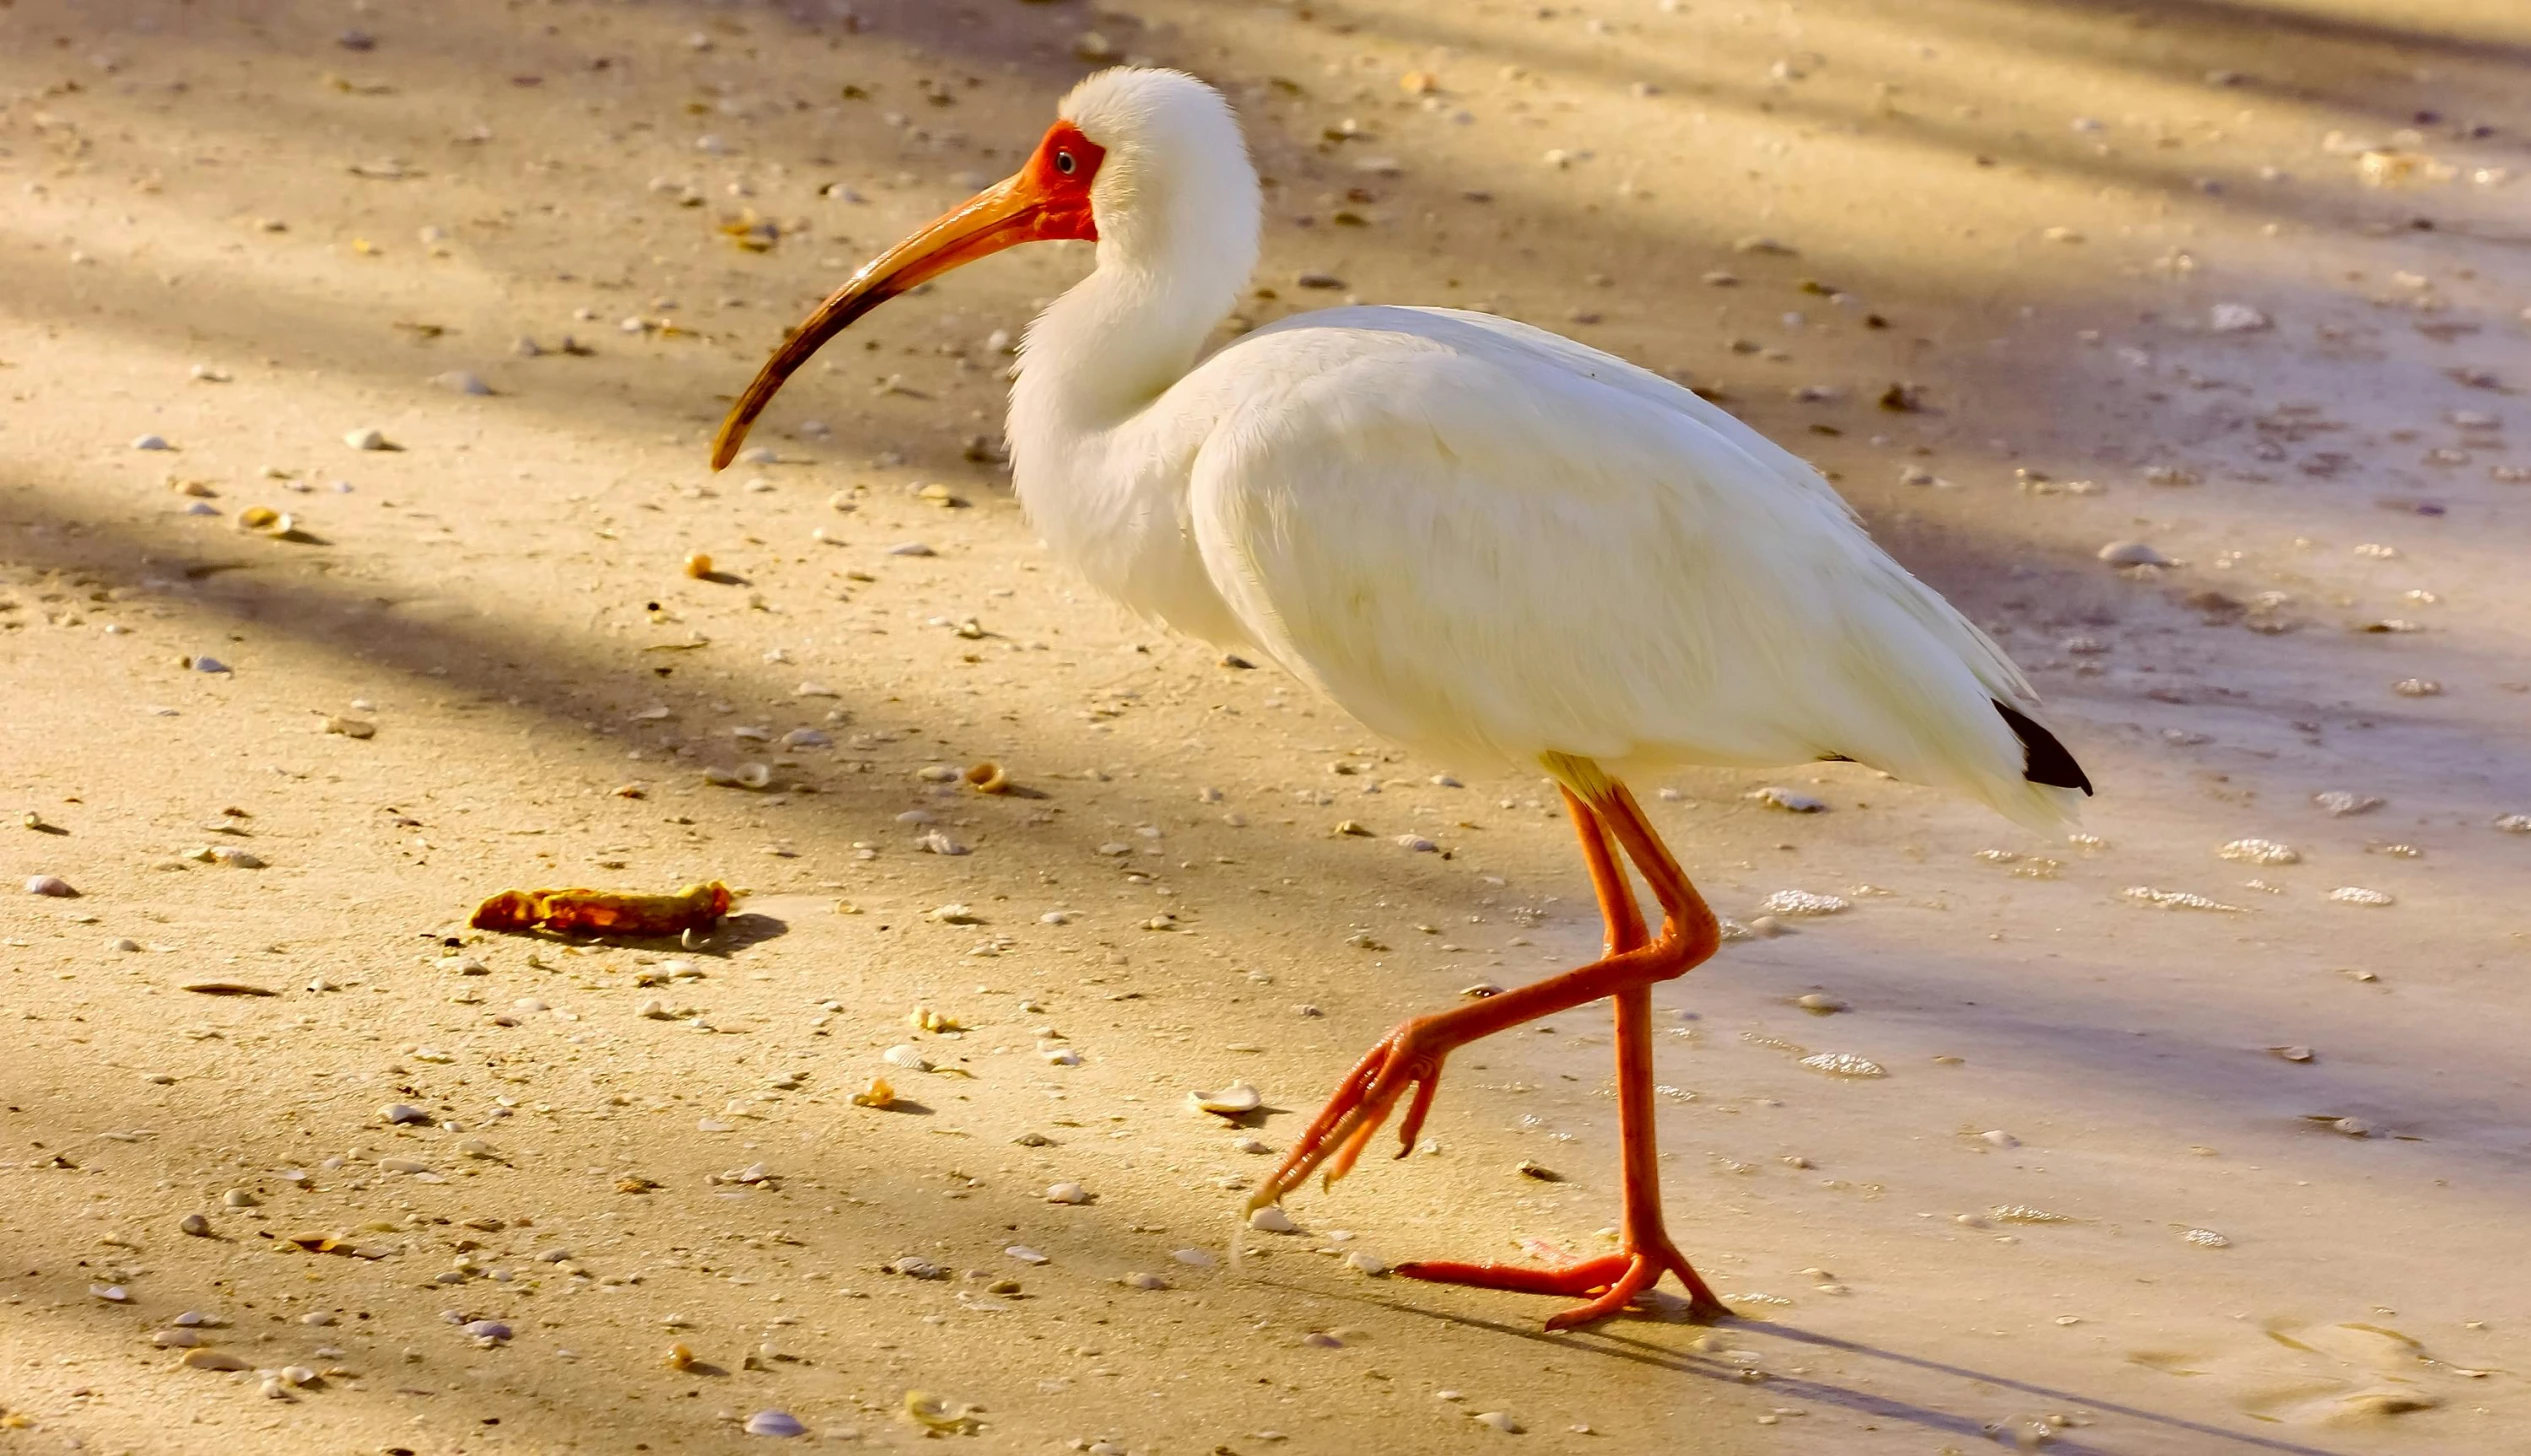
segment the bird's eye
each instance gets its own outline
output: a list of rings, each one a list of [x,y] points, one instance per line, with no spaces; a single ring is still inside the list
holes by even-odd
[[[1059,172],[1066,175],[1072,175],[1076,171],[1077,163],[1073,154],[1068,150],[1057,150],[1054,159],[1054,165]]]

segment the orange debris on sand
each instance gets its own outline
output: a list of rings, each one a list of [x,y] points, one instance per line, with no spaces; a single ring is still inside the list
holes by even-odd
[[[502,891],[483,902],[471,917],[472,928],[501,931],[543,930],[564,933],[597,933],[644,937],[677,936],[689,931],[707,931],[732,908],[733,894],[723,882],[691,884],[673,894],[648,894],[575,888]]]

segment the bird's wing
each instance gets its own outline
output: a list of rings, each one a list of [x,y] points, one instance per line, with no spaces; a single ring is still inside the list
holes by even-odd
[[[1194,455],[1188,519],[1209,576],[1258,643],[1378,731],[1438,754],[1484,753],[1526,762],[1548,749],[1610,762],[1768,765],[1839,755],[1974,796],[2032,826],[2062,825],[2071,795],[2025,781],[2024,746],[1994,704],[2030,704],[2029,687],[1993,642],[1879,549],[1817,472],[1688,391],[1577,344],[1479,315],[1362,308],[1306,315],[1240,340],[1189,376],[1207,426]]]

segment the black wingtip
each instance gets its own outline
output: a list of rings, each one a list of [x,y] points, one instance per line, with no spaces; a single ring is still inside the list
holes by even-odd
[[[1996,699],[1994,706],[2022,743],[2025,750],[2025,780],[2039,784],[2079,790],[2088,797],[2094,794],[2093,784],[2071,754],[2050,731],[2009,704]]]

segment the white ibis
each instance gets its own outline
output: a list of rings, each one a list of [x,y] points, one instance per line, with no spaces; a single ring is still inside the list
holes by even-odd
[[[1719,925],[1627,789],[1624,777],[1684,765],[1751,767],[1843,758],[1967,795],[2038,831],[2063,829],[2089,780],[2035,713],[2033,690],[1995,643],[1877,547],[1815,470],[1685,387],[1570,340],[1483,313],[1403,307],[1344,307],[1292,315],[1199,356],[1258,259],[1262,193],[1232,111],[1216,90],[1173,70],[1113,69],[1080,82],[1023,168],[855,272],[769,359],[721,426],[712,458],[724,467],[783,381],[822,344],[879,303],[950,269],[1028,240],[1096,240],[1096,268],[1037,317],[1026,336],[1007,421],[1019,499],[1057,554],[1112,598],[1173,630],[1280,665],[1378,732],[1436,761],[1542,769],[1560,785],[1605,917],[1605,955],[1581,968],[1398,1026],[1362,1059],[1250,1203],[1275,1203],[1316,1171],[1341,1179],[1408,1093],[1399,1152],[1412,1148],[1450,1051],[1513,1025],[1613,997],[1625,1186],[1619,1251],[1566,1268],[1423,1262],[1398,1267],[1408,1277],[1588,1299],[1547,1321],[1562,1329],[1618,1313],[1669,1270],[1685,1281],[1697,1317],[1725,1312],[1665,1232],[1657,1187],[1649,990],[1712,955]],[[1642,873],[1663,913],[1649,935],[1617,854]]]

